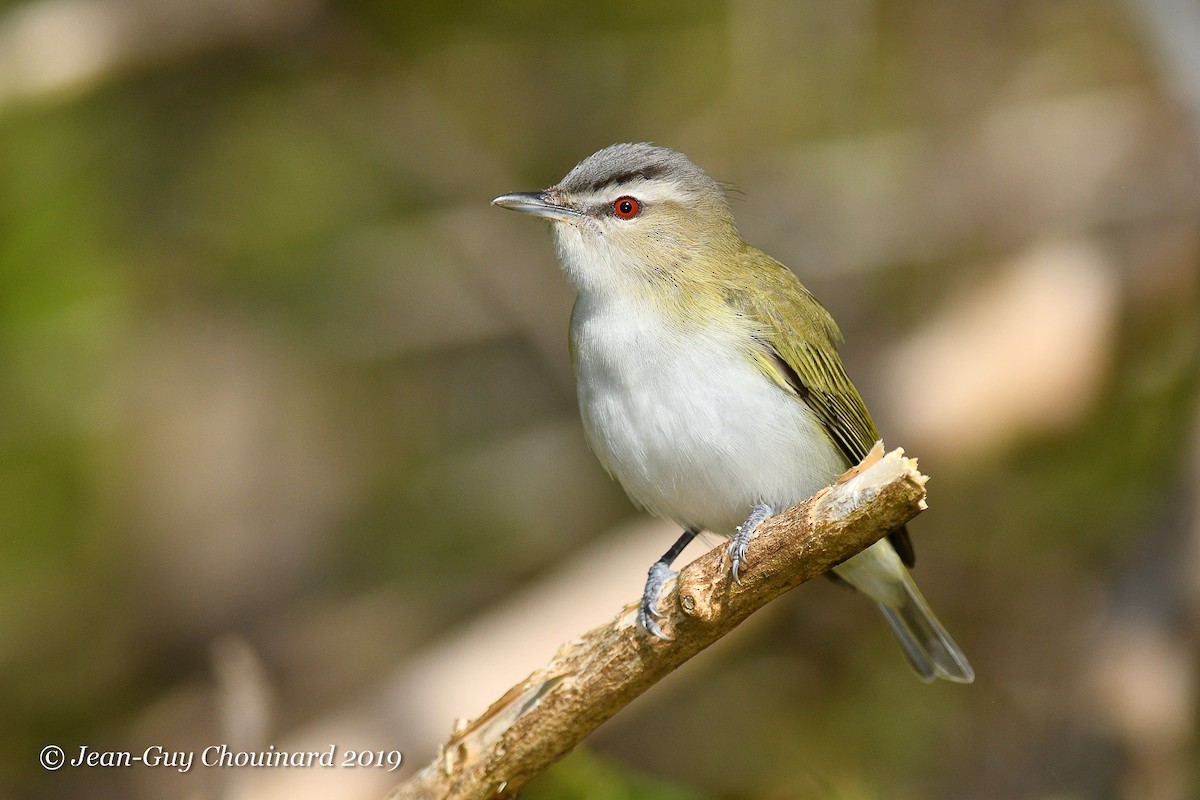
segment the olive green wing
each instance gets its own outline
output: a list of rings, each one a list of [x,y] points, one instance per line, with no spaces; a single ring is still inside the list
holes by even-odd
[[[789,269],[759,251],[749,247],[744,256],[743,268],[755,271],[754,280],[767,290],[752,297],[731,285],[725,294],[726,301],[751,323],[758,347],[754,354],[760,369],[777,384],[807,404],[817,417],[830,439],[844,455],[848,466],[858,463],[881,437],[858,392],[846,373],[836,348],[842,339],[840,331],[829,313]],[[888,536],[904,562],[912,566],[914,554],[905,529],[901,529]]]

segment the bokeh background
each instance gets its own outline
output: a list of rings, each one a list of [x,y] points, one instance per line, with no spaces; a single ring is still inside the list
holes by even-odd
[[[830,0],[632,4],[327,2],[319,0],[26,0],[0,8],[0,797],[109,798],[378,797],[403,774],[371,770],[66,769],[47,773],[36,762],[44,744],[109,749],[399,749],[409,770],[431,757],[459,717],[471,717],[569,640],[638,595],[646,566],[676,537],[671,526],[640,517],[585,449],[564,336],[573,295],[558,271],[545,226],[488,206],[496,194],[550,185],[587,154],[611,142],[651,140],[680,149],[728,184],[744,237],[794,268],[843,325],[845,359],[890,446],[904,446],[931,476],[929,511],[913,524],[918,580],[980,675],[973,687],[919,684],[869,603],[821,580],[800,588],[645,695],[529,788],[528,798],[1200,798],[1197,702],[1200,674],[1200,5],[1192,0]]]

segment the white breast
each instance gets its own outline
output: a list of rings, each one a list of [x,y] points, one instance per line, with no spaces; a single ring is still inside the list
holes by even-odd
[[[619,480],[634,501],[648,510],[684,525],[728,535],[747,517],[755,503],[767,503],[777,511],[814,493],[846,469],[845,461],[805,404],[769,380],[744,354],[743,331],[721,331],[714,325],[686,334],[662,322],[653,307],[628,297],[607,300],[580,295],[572,320],[572,335],[580,406],[589,443],[605,467]]]

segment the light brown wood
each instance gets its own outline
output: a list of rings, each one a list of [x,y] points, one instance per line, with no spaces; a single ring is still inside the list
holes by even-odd
[[[459,725],[433,762],[389,793],[386,800],[477,800],[514,797],[522,786],[568,752],[599,725],[677,667],[720,638],[772,599],[851,557],[917,515],[925,506],[925,478],[899,448],[883,456],[881,443],[866,458],[831,487],[763,523],[751,541],[740,585],[733,582],[724,541],[683,569],[675,582],[668,584],[659,607],[667,614],[660,624],[672,639],[666,642],[644,633],[636,624],[636,603],[628,605],[609,623],[564,644],[549,663],[512,688],[475,720]]]

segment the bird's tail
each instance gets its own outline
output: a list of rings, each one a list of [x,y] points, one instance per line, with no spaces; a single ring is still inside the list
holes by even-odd
[[[895,604],[877,603],[911,664],[922,680],[929,681],[939,678],[961,683],[971,683],[974,679],[974,671],[961,650],[935,616],[910,576],[904,574],[903,594]]]
[[[875,600],[899,642],[907,658],[919,676],[927,682],[939,678],[967,684],[974,680],[974,671],[961,650],[937,619],[894,549],[886,540],[882,540],[834,569],[839,577]]]

